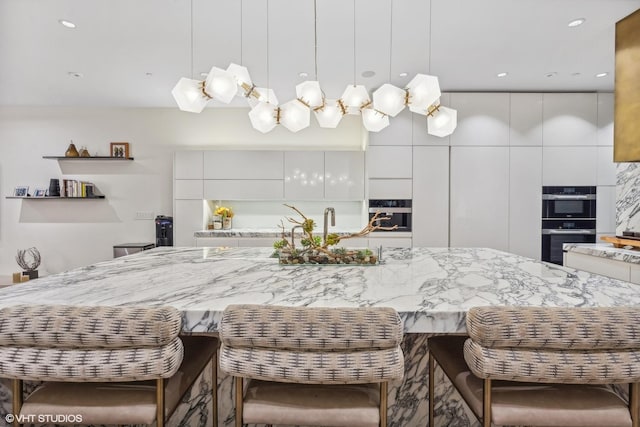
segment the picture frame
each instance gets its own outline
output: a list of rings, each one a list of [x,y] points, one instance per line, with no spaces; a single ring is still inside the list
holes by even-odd
[[[110,142],[110,157],[121,158],[129,158],[129,142]]]
[[[46,192],[47,190],[43,188],[36,188],[34,192],[34,197],[44,197],[46,196]]]
[[[28,191],[30,187],[26,186],[16,186],[14,190],[14,197],[28,197],[29,195]]]

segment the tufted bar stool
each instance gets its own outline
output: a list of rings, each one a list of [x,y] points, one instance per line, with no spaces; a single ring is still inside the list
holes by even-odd
[[[466,322],[469,338],[445,336],[429,338],[428,343],[430,352],[429,375],[430,426],[434,425],[434,391],[433,376],[436,361],[479,420],[485,426],[525,425],[529,426],[638,427],[638,384],[640,380],[640,307],[588,308],[505,307],[475,307],[468,312]],[[611,384],[629,384],[629,400],[625,400],[612,390]]]
[[[213,371],[213,426],[217,423],[216,375],[217,353],[217,338],[191,336],[179,337],[181,326],[181,313],[172,307],[80,307],[59,305],[10,306],[0,309],[0,377],[13,379],[13,413],[24,419],[38,420],[42,416],[73,415],[70,424],[153,424],[162,427],[205,368],[211,363]],[[23,380],[43,382],[24,398]],[[20,425],[17,416],[13,426]]]
[[[395,310],[388,308],[321,308],[254,305],[231,305],[225,309],[220,326],[220,370],[235,377],[236,425],[255,424],[344,426],[376,427],[386,426],[388,381],[403,379],[404,359],[400,345],[403,334],[402,322]]]

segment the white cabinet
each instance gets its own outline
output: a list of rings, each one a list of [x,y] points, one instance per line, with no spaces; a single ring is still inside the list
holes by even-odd
[[[597,141],[597,93],[544,93],[543,98],[543,145],[548,146],[595,146]]]
[[[174,199],[193,200],[203,200],[203,180],[199,179],[187,180],[181,179],[173,181],[175,185],[174,190]]]
[[[203,179],[203,151],[176,151],[174,157],[174,179]]]
[[[597,185],[616,185],[616,164],[613,160],[613,146],[597,146]]]
[[[573,186],[595,186],[597,183],[597,146],[591,147],[543,147],[543,185],[548,186],[560,186],[564,185]]]
[[[284,195],[285,199],[294,200],[322,200],[324,197],[324,152],[308,151],[284,152]]]
[[[412,179],[369,179],[368,199],[412,199]]]
[[[369,132],[369,146],[381,145],[385,146],[398,145],[412,145],[412,117],[413,113],[407,108],[406,108],[395,117],[391,118],[390,117],[391,125],[378,132]]]
[[[563,264],[568,267],[593,273],[621,280],[628,281],[630,280],[630,274],[631,264],[611,259],[572,252],[564,252]]]
[[[509,172],[509,252],[539,260],[541,256],[541,223],[542,201],[541,195],[542,177],[542,147],[510,147]]]
[[[489,247],[501,250],[508,250],[509,161],[509,147],[451,147],[451,187],[450,247]]]
[[[471,146],[505,146],[509,144],[509,93],[451,93],[451,107],[458,111],[458,124],[450,140],[452,146],[460,145]]]
[[[413,151],[413,198],[412,221],[412,236],[413,246],[420,247],[448,247],[449,240],[449,147],[441,146],[414,146]]]
[[[207,179],[276,179],[281,180],[283,176],[284,159],[284,155],[282,151],[204,151],[204,178]]]
[[[412,178],[412,146],[371,146],[367,152],[367,173],[369,178]]]
[[[597,186],[596,213],[596,233],[614,235],[616,231],[616,186]]]
[[[510,129],[509,142],[511,146],[538,146],[542,145],[543,111],[543,95],[540,93],[512,93],[510,96]]]
[[[364,157],[365,155],[363,151],[333,151],[324,153],[324,199],[337,201],[348,200],[364,200],[365,196],[364,185]]]
[[[614,93],[598,93],[597,96],[597,144],[600,146],[613,146],[614,134],[613,128],[614,122]]]
[[[203,229],[203,200],[174,200],[174,210],[173,214],[174,220],[173,228],[174,236],[174,246],[194,246],[195,240],[193,235],[195,230],[199,230]]]
[[[205,238],[196,238],[196,247],[238,247],[238,238],[214,237],[207,237]]]
[[[204,180],[204,198],[208,200],[282,200],[284,197],[284,180],[257,180],[253,179],[239,180],[219,180]]]

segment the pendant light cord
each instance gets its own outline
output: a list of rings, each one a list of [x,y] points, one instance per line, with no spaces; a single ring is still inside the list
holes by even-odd
[[[269,0],[266,0],[266,52],[267,56],[266,60],[267,70],[267,98],[266,103],[270,102],[270,75],[269,68],[270,70],[269,53],[270,55],[269,48]]]
[[[193,17],[193,0],[191,0],[190,3],[190,45],[191,49],[190,56],[190,73],[191,79],[195,79],[194,72],[194,40]]]
[[[244,64],[243,59],[243,0],[240,0],[240,64],[242,65]]]
[[[316,82],[318,79],[318,50],[317,27],[317,0],[314,0],[314,75]]]
[[[356,0],[353,0],[353,85],[355,88],[356,84]]]
[[[391,83],[392,65],[392,61],[393,39],[393,0],[391,0],[390,3],[390,37],[389,58],[389,80]]]
[[[431,56],[432,34],[432,6],[433,0],[429,0],[429,42],[428,55],[429,59],[428,70],[428,74],[431,75]]]

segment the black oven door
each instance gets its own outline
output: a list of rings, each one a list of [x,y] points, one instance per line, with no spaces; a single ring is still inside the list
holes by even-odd
[[[563,243],[595,243],[596,234],[594,229],[574,230],[542,229],[542,252],[541,257],[542,261],[554,263],[559,265],[563,265]]]
[[[543,194],[542,199],[542,219],[595,219],[596,215],[596,194]]]

